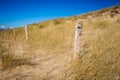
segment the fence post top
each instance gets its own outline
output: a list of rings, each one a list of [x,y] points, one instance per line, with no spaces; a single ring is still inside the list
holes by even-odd
[[[82,29],[83,24],[79,22],[79,23],[76,24],[76,28],[78,29]]]

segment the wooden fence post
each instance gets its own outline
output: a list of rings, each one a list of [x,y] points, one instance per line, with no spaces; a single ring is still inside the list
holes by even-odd
[[[14,38],[16,34],[15,29],[13,29],[13,32]]]
[[[75,55],[80,53],[81,43],[82,30],[82,24],[81,23],[77,23],[76,26],[75,36],[74,43],[74,53]]]
[[[28,38],[28,32],[27,25],[25,25],[25,31],[26,41]]]

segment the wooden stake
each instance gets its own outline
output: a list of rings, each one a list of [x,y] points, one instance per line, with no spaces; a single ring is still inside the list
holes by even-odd
[[[28,32],[27,25],[25,25],[25,29],[26,41],[28,38]]]
[[[75,54],[79,54],[80,53],[81,43],[82,30],[82,24],[81,23],[77,23],[76,28],[75,34],[74,45],[74,52]]]

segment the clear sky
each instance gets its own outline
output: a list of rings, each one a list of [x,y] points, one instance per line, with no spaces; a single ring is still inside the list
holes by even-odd
[[[120,4],[120,0],[0,0],[0,25],[3,25],[11,27],[18,27],[23,26],[27,24],[31,24],[36,22],[40,22],[42,21],[51,19],[61,17],[66,17],[80,14],[92,11],[97,10],[108,7],[115,5]]]

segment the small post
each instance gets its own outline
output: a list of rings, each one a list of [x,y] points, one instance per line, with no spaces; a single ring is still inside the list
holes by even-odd
[[[15,37],[16,34],[15,29],[13,29],[13,34]]]
[[[28,32],[27,25],[25,25],[25,29],[26,41],[28,38]]]
[[[76,55],[80,53],[81,43],[82,30],[82,24],[81,23],[77,23],[76,26],[75,36],[74,43],[74,54]]]

